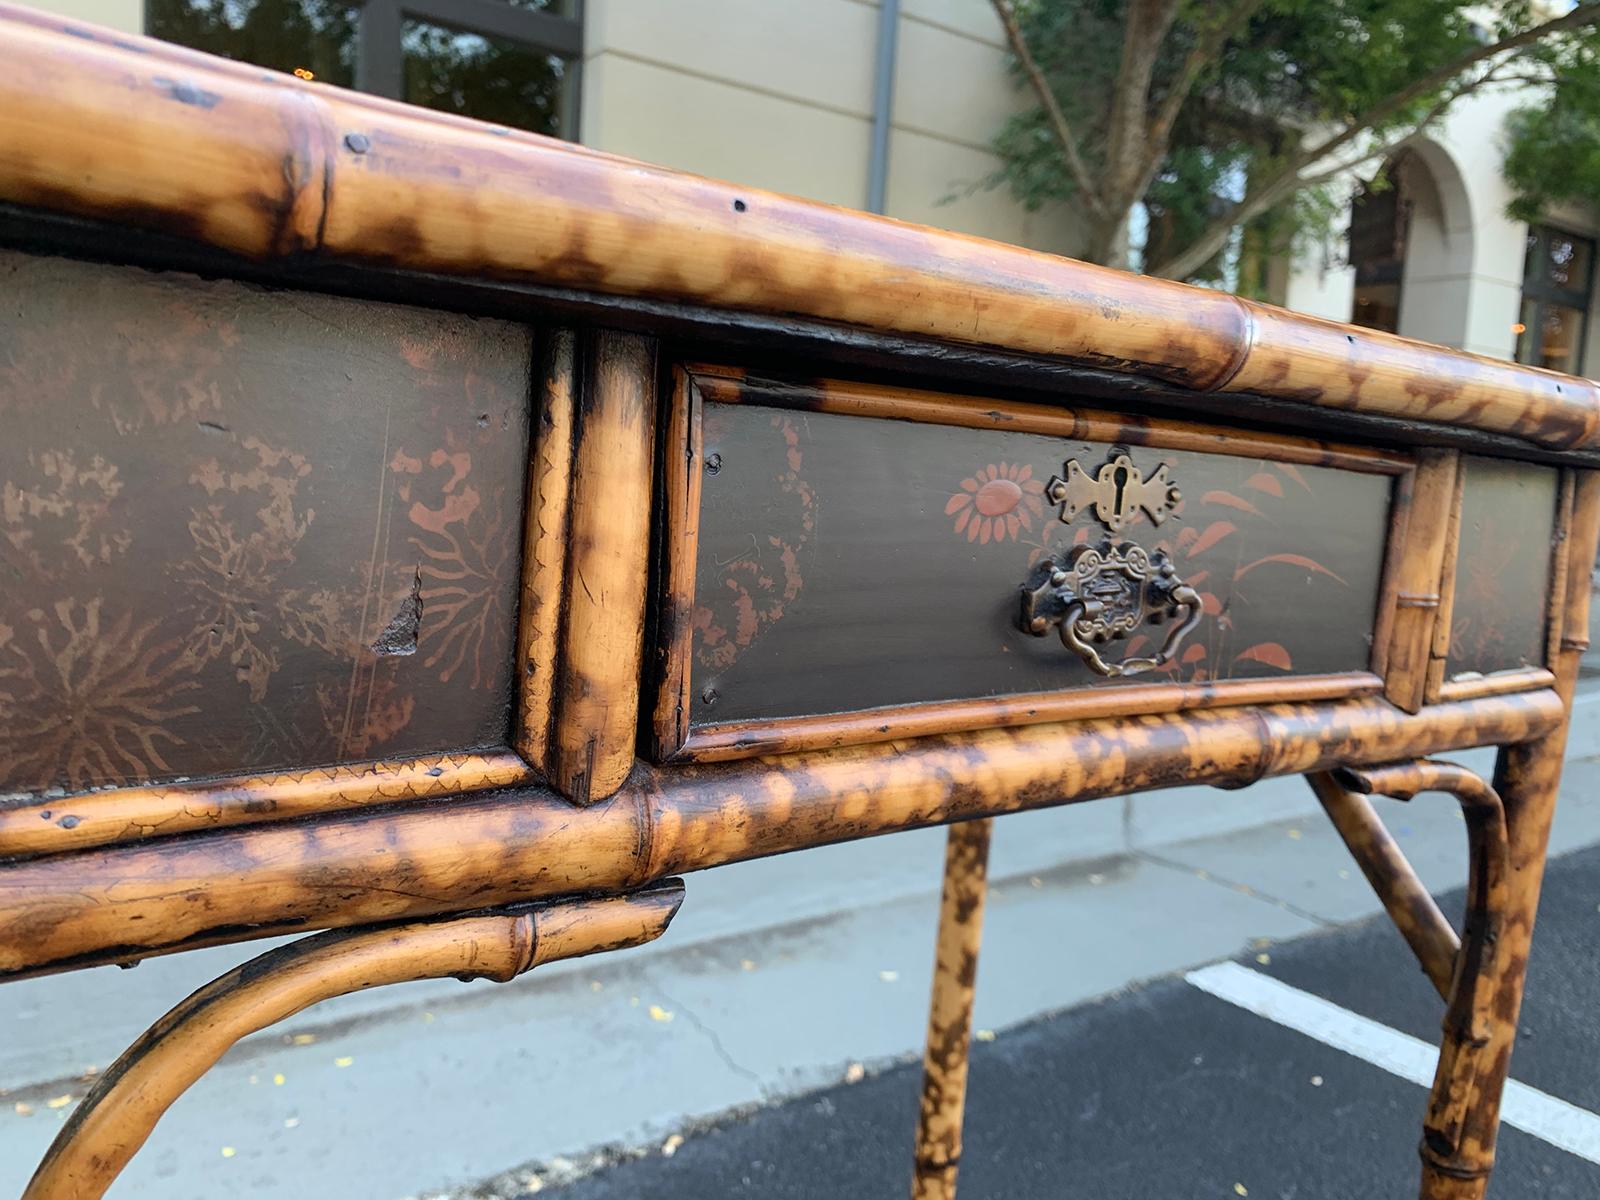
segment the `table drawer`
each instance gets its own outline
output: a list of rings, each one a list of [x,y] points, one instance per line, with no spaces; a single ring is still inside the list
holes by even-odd
[[[986,725],[1372,691],[1375,632],[1387,618],[1383,584],[1395,485],[1412,470],[1408,459],[1365,450],[1070,409],[991,402],[838,382],[785,384],[696,367],[680,372],[668,421],[659,633],[661,676],[654,732],[657,758],[713,759]]]

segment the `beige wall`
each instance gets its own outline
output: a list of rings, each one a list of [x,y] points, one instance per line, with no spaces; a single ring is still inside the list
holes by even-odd
[[[131,33],[141,33],[143,29],[143,0],[20,0],[26,5]]]
[[[878,9],[861,0],[587,0],[581,138],[591,146],[699,173],[855,208],[867,200]],[[1003,35],[986,0],[904,0],[901,13],[885,208],[890,216],[1053,250],[1071,249],[1073,225],[1061,211],[1028,214],[1002,189],[972,189],[999,165],[987,142],[1021,101],[1006,70]]]
[[[142,34],[144,30],[144,0],[20,0],[30,8],[41,8],[48,13],[58,13],[112,29],[119,29],[126,34]]]

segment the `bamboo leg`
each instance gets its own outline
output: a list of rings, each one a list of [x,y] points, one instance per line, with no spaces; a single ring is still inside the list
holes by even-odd
[[[1466,1000],[1469,944],[1465,941],[1421,1145],[1421,1200],[1483,1200],[1494,1161],[1500,1102],[1514,1041],[1565,737],[1564,731],[1538,741],[1500,751],[1494,790],[1503,798],[1507,835],[1506,875],[1493,928],[1491,961],[1481,961],[1472,1001]],[[1469,908],[1480,893],[1478,880],[1469,883]]]
[[[1509,843],[1508,897],[1496,952],[1503,965],[1488,1001],[1491,1020],[1485,1043],[1477,1057],[1482,1065],[1470,1079],[1461,1079],[1463,1112],[1453,1157],[1424,1146],[1420,1194],[1423,1200],[1483,1200],[1494,1158],[1501,1099],[1515,1042],[1525,976],[1568,732],[1566,723],[1534,740],[1502,748],[1493,783],[1504,804]],[[1570,521],[1565,536],[1565,568],[1556,573],[1563,587],[1554,597],[1550,618],[1551,668],[1556,677],[1555,686],[1570,714],[1580,657],[1588,645],[1589,596],[1600,526],[1600,472],[1576,473]]]
[[[1493,1002],[1506,975],[1520,975],[1525,960],[1511,960],[1505,952],[1503,930],[1509,915],[1510,881],[1510,846],[1504,806],[1498,793],[1474,773],[1449,763],[1423,761],[1342,773],[1358,790],[1408,799],[1423,791],[1444,791],[1459,799],[1468,828],[1471,861],[1460,951],[1455,957],[1443,1025],[1443,1039],[1420,1150],[1426,1168],[1456,1180],[1485,1178],[1492,1165],[1492,1152],[1468,1141],[1462,1136],[1477,1101],[1479,1082],[1490,1069],[1486,1049],[1498,1018]]]
[[[1452,1099],[1457,1119],[1449,1130],[1427,1129],[1422,1147],[1421,1200],[1483,1200],[1494,1161],[1501,1098],[1513,1049],[1566,736],[1565,730],[1526,744],[1501,750],[1494,783],[1506,806],[1510,863],[1506,905],[1496,951],[1500,966],[1484,1000],[1486,1022],[1481,1043],[1465,1056],[1447,1038],[1434,1088],[1435,1105],[1447,1093]]]
[[[949,826],[922,1092],[911,1193],[914,1200],[954,1200],[959,1166],[977,964],[987,886],[987,865],[993,819],[981,819]]]
[[[1494,1161],[1501,1096],[1513,1048],[1565,737],[1565,733],[1500,752],[1495,782],[1507,805],[1511,867],[1508,905],[1497,950],[1504,966],[1487,998],[1488,1025],[1471,1071],[1444,1049],[1435,1083],[1435,1098],[1447,1086],[1457,1094],[1460,1119],[1451,1139],[1435,1141],[1434,1131],[1428,1130],[1422,1148],[1422,1200],[1482,1200]],[[1453,1069],[1457,1078],[1447,1081],[1446,1072]]]
[[[153,1025],[100,1078],[55,1139],[25,1191],[22,1200],[98,1200],[142,1145],[168,1107],[236,1042],[319,1001],[380,985],[448,976],[506,981],[542,963],[641,944],[664,933],[683,898],[682,883],[672,879],[631,895],[511,907],[477,915],[319,934],[262,955],[201,988]]]

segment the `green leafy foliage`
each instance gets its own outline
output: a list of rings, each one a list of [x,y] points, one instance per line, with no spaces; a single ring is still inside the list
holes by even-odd
[[[1119,211],[1141,206],[1146,216],[1142,261],[1148,269],[1193,259],[1182,277],[1213,282],[1222,278],[1224,259],[1289,247],[1298,238],[1325,236],[1343,209],[1326,187],[1325,168],[1372,156],[1361,165],[1367,174],[1380,167],[1384,149],[1438,119],[1454,100],[1511,67],[1549,71],[1558,59],[1575,66],[1592,31],[1508,48],[1503,55],[1472,62],[1483,49],[1550,19],[1548,7],[1521,2],[1484,5],[1445,0],[1184,0],[1158,50],[1154,72],[1141,101],[1152,114],[1173,94],[1180,106],[1164,141],[1152,120],[1144,153],[1157,165],[1140,195],[1108,195],[1115,105],[1126,97],[1122,50],[1129,21],[1157,6],[1156,0],[1017,0],[1011,5],[1020,33],[1072,131],[1092,195]],[[1029,209],[1056,202],[1086,208],[1088,200],[1067,164],[1058,133],[1041,103],[1016,114],[993,140],[1003,164],[987,183],[1006,186]],[[1591,66],[1564,105],[1520,113],[1512,153],[1529,197],[1549,195],[1546,157],[1578,142],[1594,146],[1600,126],[1600,74]],[[1600,180],[1600,156],[1591,150],[1582,162],[1589,175],[1560,181],[1592,197]],[[1324,161],[1314,153],[1331,136],[1348,129],[1356,133]],[[1091,244],[1089,258],[1108,249]],[[1030,82],[1018,64],[1019,85]]]
[[[1550,209],[1564,205],[1594,205],[1600,196],[1600,33],[1593,31],[1542,48],[1533,58],[1550,82],[1535,93],[1540,102],[1516,109],[1508,118],[1505,134],[1504,174],[1515,195],[1507,210],[1513,218],[1533,222],[1543,219]]]

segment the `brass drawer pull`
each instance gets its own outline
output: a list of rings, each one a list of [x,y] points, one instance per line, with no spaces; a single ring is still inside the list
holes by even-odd
[[[1164,551],[1149,552],[1131,541],[1114,546],[1107,540],[1096,547],[1078,546],[1062,559],[1051,555],[1036,565],[1021,589],[1020,628],[1036,636],[1044,636],[1052,626],[1058,627],[1063,644],[1076,651],[1092,671],[1112,679],[1146,672],[1172,661],[1184,637],[1196,626],[1203,612],[1198,592],[1177,578],[1174,567]],[[1106,663],[1095,646],[1123,639],[1144,623],[1159,624],[1169,619],[1176,621],[1155,656],[1127,658],[1119,663]]]

